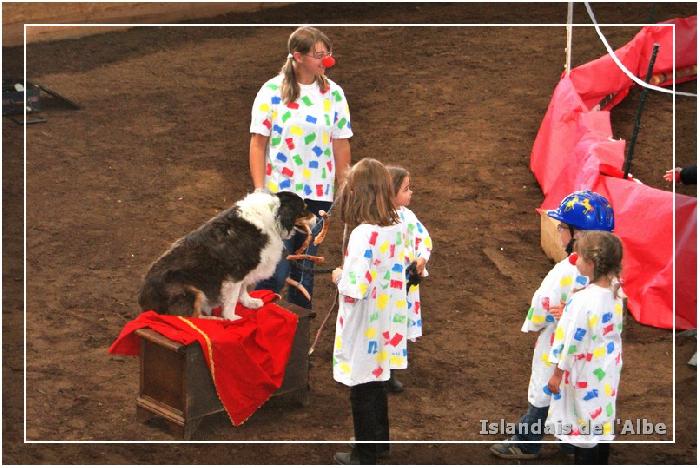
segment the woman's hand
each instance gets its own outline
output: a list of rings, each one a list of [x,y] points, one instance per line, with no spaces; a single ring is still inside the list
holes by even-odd
[[[342,274],[342,270],[341,268],[337,268],[332,271],[331,276],[333,283],[338,284]]]
[[[676,169],[672,169],[665,172],[664,178],[667,182],[676,183],[680,182],[680,174],[682,169],[679,167],[674,168]]]

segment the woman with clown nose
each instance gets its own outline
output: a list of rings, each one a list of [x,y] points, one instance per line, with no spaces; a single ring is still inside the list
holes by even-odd
[[[309,210],[315,213],[320,220],[312,231],[315,236],[322,227],[323,222],[319,216],[321,210],[328,212],[334,199],[336,184],[340,185],[351,160],[349,139],[353,136],[348,105],[342,88],[326,76],[326,71],[336,63],[332,55],[332,43],[324,33],[313,27],[304,26],[296,29],[288,39],[288,54],[279,74],[265,83],[258,92],[253,105],[250,129],[251,135],[249,159],[251,176],[255,190],[265,190],[270,192],[291,191],[304,198]],[[270,289],[279,293],[288,277],[300,283],[312,296],[313,292],[313,265],[305,260],[300,268],[287,261],[285,256],[299,250],[307,235],[298,233],[285,242],[285,252],[272,278],[259,282],[255,289]],[[306,308],[311,308],[311,301],[295,288],[289,288],[288,301]],[[304,254],[316,255],[318,247],[312,241]]]

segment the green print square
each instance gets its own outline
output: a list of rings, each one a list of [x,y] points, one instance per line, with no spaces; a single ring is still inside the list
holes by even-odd
[[[342,98],[339,92],[337,91],[333,91],[333,93],[332,93],[334,97],[336,102],[338,102],[342,100]]]
[[[324,151],[324,155],[329,157],[331,156],[331,152],[330,148],[327,147]]]
[[[302,99],[302,102],[307,106],[311,106],[314,104],[308,96],[304,96]]]
[[[322,171],[321,177],[322,179],[326,179],[327,177],[326,168],[324,167]]]
[[[330,126],[331,125],[330,118],[329,114],[324,114],[324,115],[326,126]]]
[[[300,183],[295,185],[295,190],[298,192],[302,191],[305,185]]]
[[[316,139],[316,134],[314,133],[308,134],[310,135],[305,136],[304,141],[307,145],[311,143]]]
[[[271,140],[271,146],[275,147],[279,145],[281,142],[282,138],[280,137],[272,137]]]
[[[339,129],[343,129],[347,122],[347,119],[343,118],[341,118],[338,123],[338,127]]]
[[[271,89],[276,91],[279,87],[278,85],[271,83],[266,86]]]
[[[292,158],[296,165],[300,166],[303,165],[303,161],[299,154],[295,154]],[[303,184],[302,187],[303,189]]]
[[[568,350],[568,354],[571,355],[576,353],[577,351],[576,345],[570,345],[569,349]]]
[[[529,321],[530,320],[531,320],[534,314],[534,308],[532,307],[530,307],[528,311],[527,317]]]
[[[291,116],[291,112],[289,111],[288,111],[283,114],[282,119],[283,123],[287,121]]]
[[[609,418],[610,417],[613,415],[613,411],[614,411],[612,402],[609,402],[607,406],[606,407],[606,414]]]
[[[379,319],[379,314],[378,312],[374,312],[369,316],[369,320],[370,322],[375,321]]]
[[[598,368],[594,370],[593,373],[598,379],[600,382],[604,378],[606,374],[601,368]]]

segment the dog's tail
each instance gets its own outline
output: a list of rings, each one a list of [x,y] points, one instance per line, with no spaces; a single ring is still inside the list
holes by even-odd
[[[151,277],[147,277],[140,288],[138,295],[138,301],[139,305],[143,311],[152,310],[161,313],[167,313],[167,304],[168,300],[167,296],[162,288],[163,284],[161,280]]]
[[[195,295],[190,289],[185,287],[182,282],[177,280],[177,275],[170,274],[166,274],[164,278],[153,276],[148,276],[145,280],[138,294],[138,301],[140,306],[143,311],[152,310],[161,314],[182,315],[192,315],[194,308]]]

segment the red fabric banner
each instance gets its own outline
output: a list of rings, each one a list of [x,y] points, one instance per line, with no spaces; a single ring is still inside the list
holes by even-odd
[[[125,325],[119,336],[111,346],[109,352],[114,354],[137,355],[139,351],[139,337],[133,333],[139,328],[149,328],[172,340],[186,345],[199,341],[218,395],[234,426],[242,424],[260,407],[268,400],[274,391],[281,387],[295,334],[298,319],[296,315],[272,302],[278,297],[270,291],[252,291],[251,296],[262,298],[266,305],[257,310],[247,309],[237,303],[236,313],[243,318],[233,321],[226,321],[165,315],[150,311],[144,312],[135,319]]]
[[[625,140],[613,140],[608,110],[624,99],[633,83],[607,55],[572,70],[569,77],[563,76],[556,88],[534,143],[531,155],[530,166],[545,196],[541,209],[554,209],[566,195],[576,190],[590,189],[607,197],[615,212],[615,232],[622,240],[625,249],[622,274],[625,292],[629,296],[628,308],[637,321],[660,328],[671,328],[673,324],[673,289],[674,281],[673,228],[674,198],[672,192],[655,189],[634,181],[621,179],[625,153]],[[676,301],[676,327],[680,329],[695,328],[697,307],[696,278],[697,251],[696,246],[696,198],[676,194],[675,201],[676,230],[675,271]],[[670,74],[673,68],[673,28],[666,26],[643,27],[632,41],[614,52],[635,76],[644,78],[654,42],[661,44],[653,72]],[[696,21],[694,17],[670,20],[675,26],[676,69],[685,69],[696,64],[697,44]],[[695,79],[695,74],[682,79]]]

